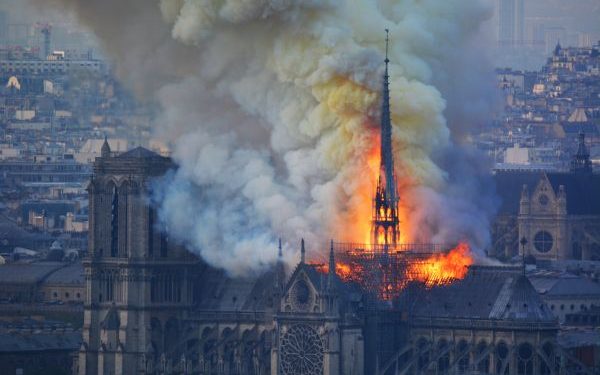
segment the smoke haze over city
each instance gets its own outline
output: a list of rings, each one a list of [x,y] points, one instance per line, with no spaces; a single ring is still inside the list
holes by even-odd
[[[369,212],[361,206],[373,189],[367,157],[375,146],[384,33],[367,25],[380,24],[391,29],[391,56],[392,107],[403,225],[402,234],[404,241],[456,243],[464,239],[480,250],[489,243],[489,219],[494,211],[493,195],[469,159],[478,158],[462,146],[462,134],[489,110],[492,99],[485,56],[479,53],[486,40],[479,37],[481,23],[491,16],[492,8],[483,1],[436,4],[428,2],[353,4],[365,10],[358,19],[345,2],[310,2],[297,4],[229,3],[202,9],[193,2],[162,1],[160,7],[142,2],[89,2],[63,1],[55,5],[73,11],[101,40],[122,76],[146,97],[152,91],[161,105],[155,122],[157,134],[167,136],[180,169],[160,190],[161,216],[170,233],[197,249],[209,263],[236,273],[257,270],[274,261],[276,239],[281,236],[288,248],[304,237],[317,246],[336,234],[343,240],[363,242],[361,216]],[[478,72],[465,64],[466,59],[477,60]]]
[[[600,31],[600,1],[593,0],[0,0],[0,373],[70,375],[138,374],[143,375],[499,375],[592,375],[600,373]]]

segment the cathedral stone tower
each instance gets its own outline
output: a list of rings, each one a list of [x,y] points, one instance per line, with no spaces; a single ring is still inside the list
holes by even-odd
[[[83,342],[80,354],[79,374],[143,374],[159,372],[167,368],[176,368],[180,361],[181,321],[195,302],[197,260],[181,247],[174,244],[160,227],[156,209],[148,203],[153,180],[175,167],[169,158],[165,158],[143,148],[137,148],[120,155],[113,155],[106,141],[101,156],[94,162],[94,174],[88,187],[89,197],[89,256],[84,260],[87,294],[85,305]]]

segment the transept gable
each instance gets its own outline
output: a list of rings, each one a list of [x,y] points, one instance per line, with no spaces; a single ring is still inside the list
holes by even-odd
[[[531,205],[532,213],[540,213],[542,214],[549,213],[547,214],[554,213],[557,200],[557,196],[550,182],[546,173],[543,173],[532,194],[530,199]]]
[[[320,295],[320,287],[322,275],[311,265],[300,263],[292,274],[285,287],[281,307],[282,311],[287,312],[314,312],[319,310],[318,307]]]

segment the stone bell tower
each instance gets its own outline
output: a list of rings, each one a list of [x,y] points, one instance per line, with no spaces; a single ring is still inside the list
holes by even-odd
[[[89,255],[84,260],[87,296],[84,306],[83,344],[80,351],[79,374],[143,374],[158,371],[160,366],[175,368],[182,355],[178,346],[181,331],[181,318],[194,304],[198,261],[180,246],[173,243],[159,224],[156,208],[151,205],[149,198],[154,181],[176,166],[169,160],[141,147],[119,155],[113,155],[106,140],[100,157],[95,160],[93,175],[88,187],[89,197]]]

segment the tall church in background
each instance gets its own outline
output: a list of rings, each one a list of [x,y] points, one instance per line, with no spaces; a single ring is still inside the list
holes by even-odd
[[[525,3],[524,5],[525,0],[497,0],[498,34],[498,41],[501,46],[518,46],[524,44],[525,24]]]

